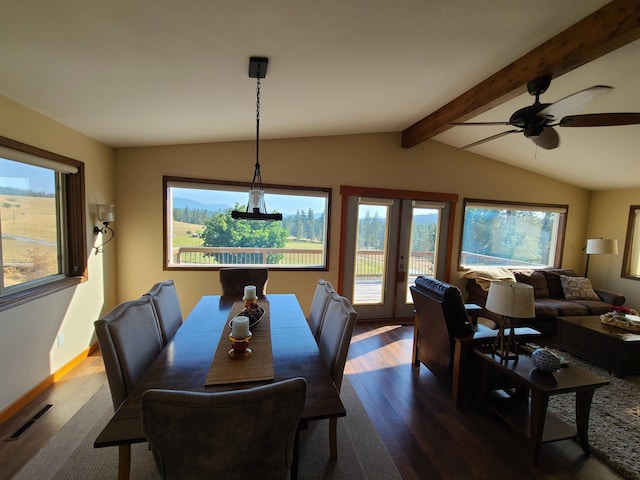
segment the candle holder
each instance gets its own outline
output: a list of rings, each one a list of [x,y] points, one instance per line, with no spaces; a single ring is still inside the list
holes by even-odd
[[[249,308],[257,299],[256,286],[250,285],[244,286],[244,294],[242,300],[244,301],[245,309],[249,309]]]
[[[230,334],[229,339],[232,345],[232,349],[228,353],[229,357],[234,360],[240,360],[249,358],[253,352],[248,346],[253,333],[249,332],[246,338],[238,339],[234,337]]]

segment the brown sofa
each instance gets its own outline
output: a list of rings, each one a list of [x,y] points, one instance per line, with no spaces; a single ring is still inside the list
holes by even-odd
[[[593,289],[599,298],[598,300],[570,299],[565,298],[560,276],[579,277],[572,269],[561,269],[548,268],[536,270],[528,269],[511,270],[515,276],[515,281],[532,285],[534,289],[535,319],[518,319],[517,326],[531,326],[545,335],[556,335],[556,317],[564,316],[600,315],[611,310],[612,306],[618,306],[623,305],[626,299],[622,294],[595,288]],[[467,301],[484,307],[481,316],[500,322],[500,316],[484,309],[488,292],[474,278],[467,278],[466,288],[468,295]],[[464,276],[470,277],[469,273]]]

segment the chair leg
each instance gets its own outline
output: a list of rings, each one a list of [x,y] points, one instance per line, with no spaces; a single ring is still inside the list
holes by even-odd
[[[118,480],[129,480],[130,474],[131,450],[131,445],[118,445],[119,452],[118,471]]]
[[[333,417],[329,419],[329,432],[330,454],[330,459],[337,459],[337,417]]]

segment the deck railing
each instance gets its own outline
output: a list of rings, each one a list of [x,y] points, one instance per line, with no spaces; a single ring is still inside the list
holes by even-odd
[[[248,248],[208,247],[178,247],[173,250],[172,260],[175,265],[256,265],[299,266],[297,267],[323,265],[323,250],[310,249]],[[367,250],[363,249],[356,252],[356,275],[373,277],[381,275],[384,269],[385,255],[385,250]],[[408,272],[433,273],[433,252],[413,252],[407,266]]]

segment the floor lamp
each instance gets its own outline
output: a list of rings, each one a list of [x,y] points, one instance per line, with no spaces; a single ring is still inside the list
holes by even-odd
[[[486,303],[486,309],[502,316],[502,321],[493,346],[494,353],[504,360],[518,358],[515,336],[515,323],[518,318],[535,318],[534,297],[534,290],[531,285],[507,281],[495,281],[491,282]],[[508,333],[504,330],[508,327]]]
[[[589,261],[589,256],[595,254],[618,254],[618,250],[617,239],[592,238],[587,240],[586,249],[586,253],[587,257],[584,276],[587,277],[588,273]]]

